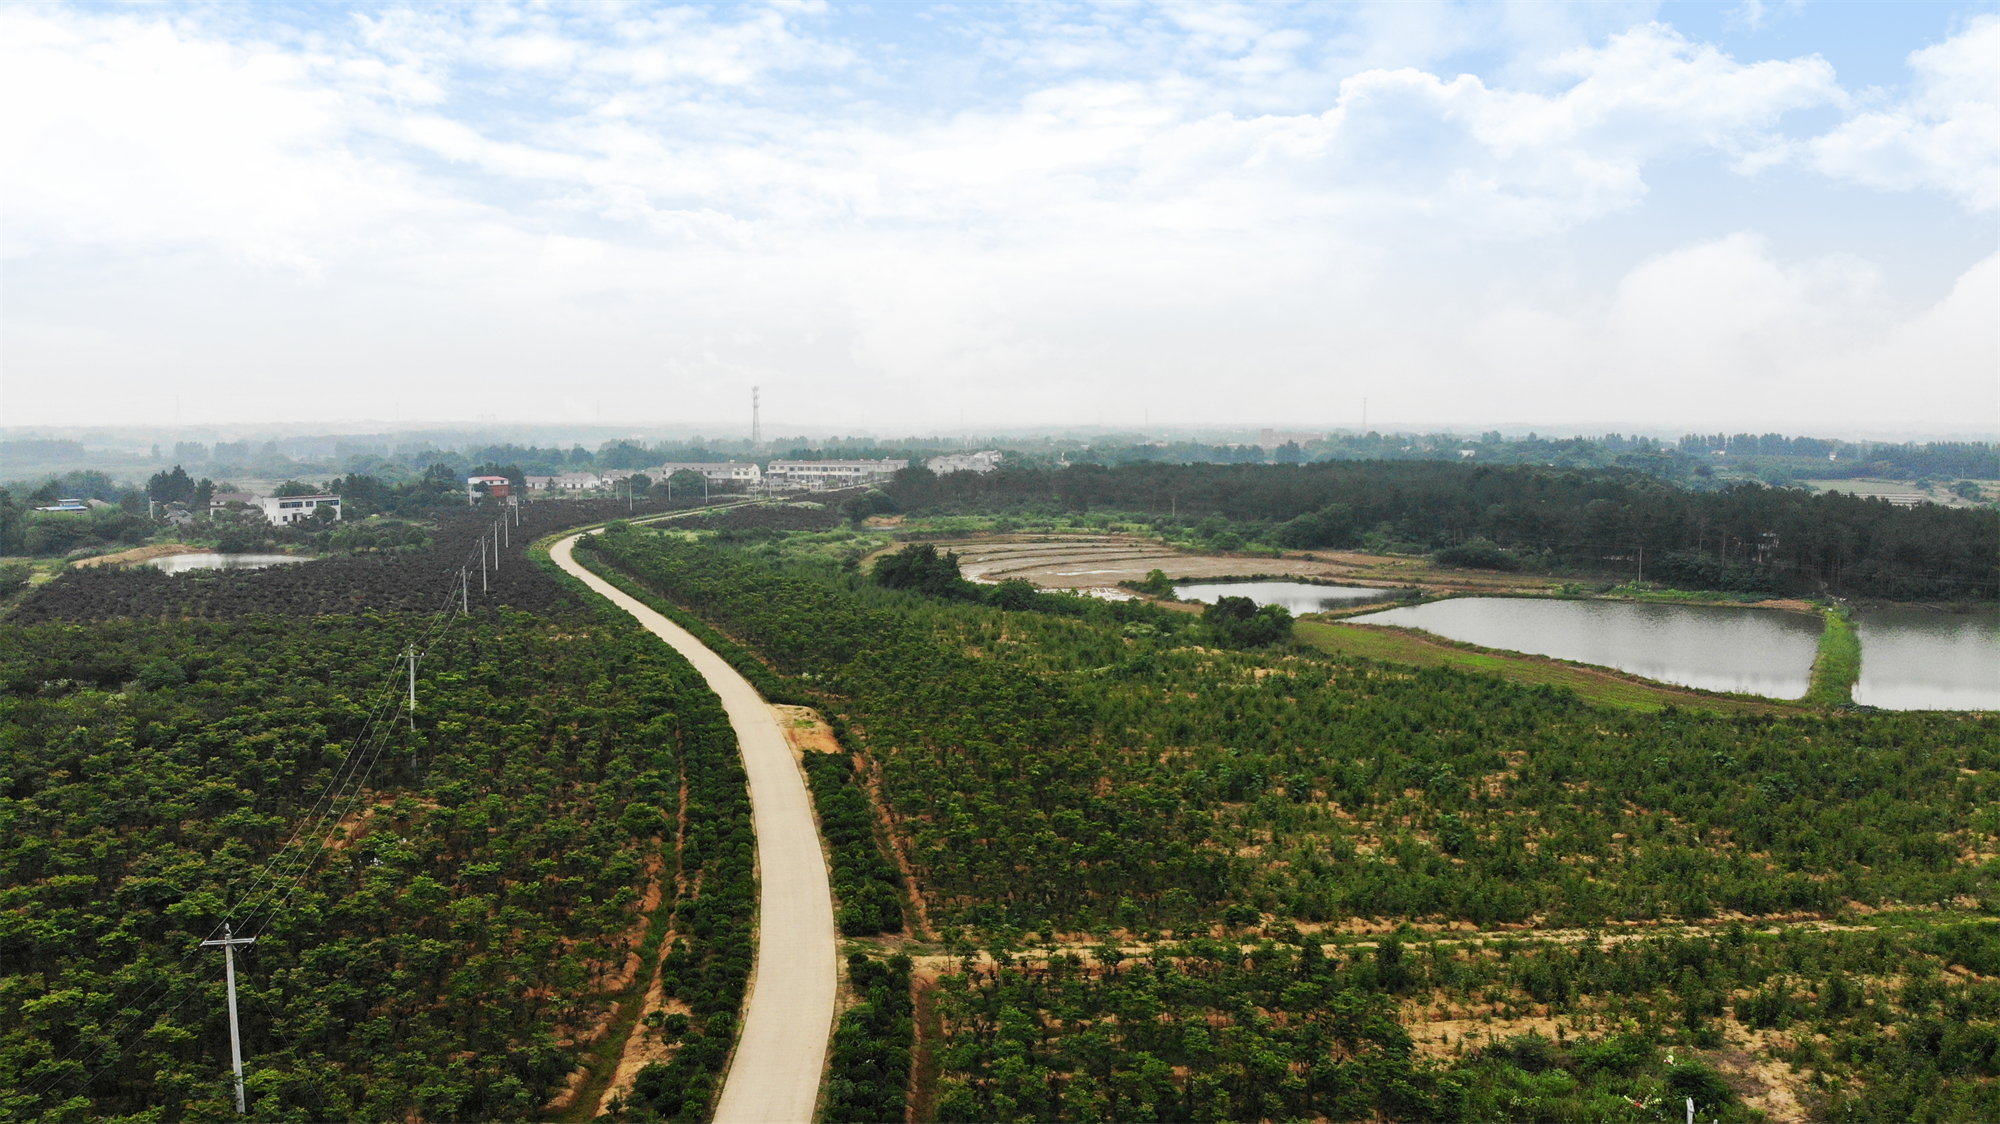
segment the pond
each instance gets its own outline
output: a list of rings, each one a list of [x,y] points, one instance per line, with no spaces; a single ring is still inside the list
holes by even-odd
[[[1855,702],[1895,710],[2000,709],[2000,613],[1951,614],[1915,609],[1876,609],[1857,612],[1855,621],[1862,646],[1862,669],[1854,693]]]
[[[1176,586],[1177,599],[1213,604],[1221,596],[1249,597],[1259,607],[1271,604],[1281,605],[1296,615],[1349,607],[1357,603],[1395,599],[1403,591],[1360,587],[1327,585],[1290,581],[1262,581],[1258,582],[1233,582],[1181,583]]]
[[[310,557],[297,555],[267,554],[188,553],[164,556],[150,560],[146,563],[172,574],[208,569],[255,569],[275,565],[311,561]]]
[[[1473,597],[1452,599],[1348,618],[1354,622],[1418,628],[1447,638],[1488,647],[1611,667],[1655,680],[1703,689],[1796,700],[1806,694],[1823,622],[1804,613],[1729,607]]]

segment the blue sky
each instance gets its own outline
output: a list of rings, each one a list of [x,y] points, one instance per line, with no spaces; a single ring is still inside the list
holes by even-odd
[[[159,422],[179,395],[188,422],[473,418],[737,425],[753,384],[774,427],[890,432],[1060,424],[1355,425],[1365,396],[1376,424],[1990,435],[2000,428],[2000,18],[1992,4],[781,4],[759,5],[16,5],[0,10],[1,424]]]

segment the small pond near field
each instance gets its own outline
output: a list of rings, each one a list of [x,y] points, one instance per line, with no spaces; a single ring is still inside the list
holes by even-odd
[[[1703,689],[1798,700],[1806,693],[1823,623],[1819,618],[1802,613],[1729,607],[1612,602],[1467,597],[1349,617],[1353,622],[1417,628],[1452,639],[1477,645],[1611,667],[1648,678]]]
[[[1875,609],[1856,612],[1855,621],[1862,647],[1862,670],[1852,696],[1857,703],[1896,710],[1963,709],[2000,710],[2000,613],[1951,614],[1914,609]]]
[[[249,554],[189,553],[164,556],[150,560],[148,564],[172,574],[208,569],[255,569],[275,565],[311,561],[307,556],[276,554]]]
[[[1263,581],[1259,582],[1236,582],[1180,583],[1175,587],[1178,599],[1212,604],[1221,596],[1249,597],[1259,607],[1271,604],[1281,605],[1296,615],[1349,607],[1361,602],[1394,600],[1403,591],[1288,581]]]

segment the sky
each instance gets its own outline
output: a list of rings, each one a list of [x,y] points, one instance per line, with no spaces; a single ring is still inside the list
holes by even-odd
[[[750,388],[761,387],[765,431],[976,432],[1045,425],[1350,427],[1395,425],[1988,437],[2000,433],[2000,14],[1995,3],[1605,3],[1191,4],[16,4],[0,6],[0,425],[497,420],[748,426]]]

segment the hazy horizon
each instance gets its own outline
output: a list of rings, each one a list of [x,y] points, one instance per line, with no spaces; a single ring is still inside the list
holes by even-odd
[[[335,425],[669,427],[747,433],[750,387],[762,387],[764,433],[957,435],[1061,430],[1346,429],[1384,430],[1591,433],[1771,432],[1856,439],[1994,438],[2000,414],[2000,6],[1765,3],[1681,4],[1028,5],[406,6],[35,5],[1,8],[0,423],[9,429]]]

